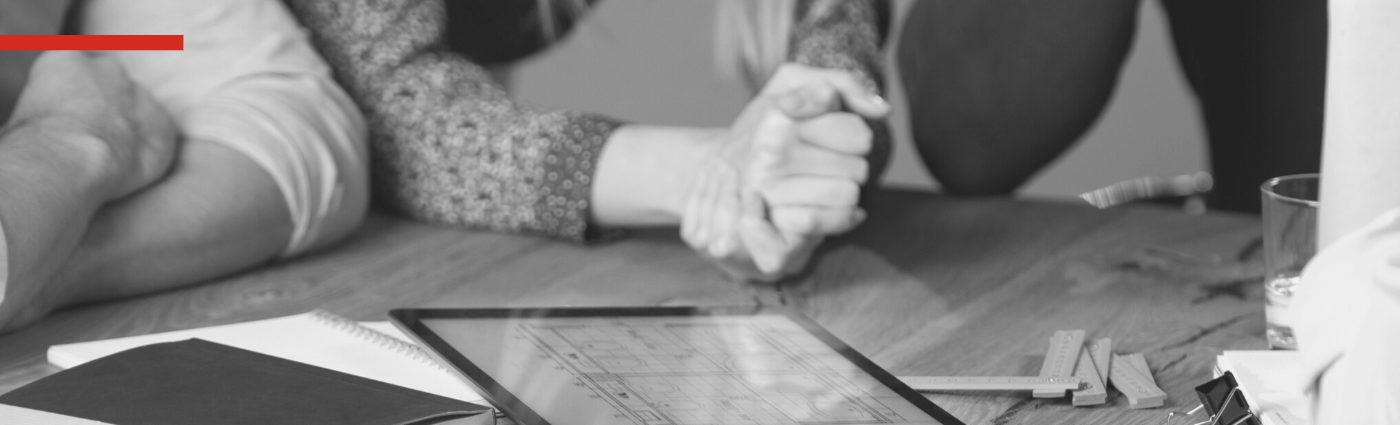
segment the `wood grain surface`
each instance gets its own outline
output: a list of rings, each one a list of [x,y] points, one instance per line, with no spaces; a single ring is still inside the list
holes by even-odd
[[[67,309],[19,332],[0,336],[0,394],[57,371],[43,360],[49,345],[268,318],[321,308],[359,320],[383,320],[387,309],[401,307],[704,305],[785,305],[801,311],[890,371],[902,375],[1035,375],[1055,329],[1084,329],[1090,339],[1112,337],[1115,353],[1144,352],[1157,382],[1170,395],[1163,408],[1130,410],[1124,397],[1111,390],[1108,405],[1074,408],[1068,399],[1032,399],[1029,393],[973,393],[929,394],[929,398],[968,424],[1161,424],[1168,410],[1188,410],[1197,404],[1191,387],[1208,380],[1215,356],[1223,349],[1263,349],[1262,263],[1257,249],[1259,224],[1255,217],[1232,215],[1191,216],[1167,209],[1139,205],[1103,211],[1079,204],[1001,199],[957,199],[921,193],[889,190],[875,193],[869,202],[870,219],[856,232],[827,242],[804,274],[775,286],[729,282],[665,230],[639,232],[626,240],[590,246],[571,245],[538,238],[456,230],[376,214],[351,240],[329,251],[218,281],[168,292]]]

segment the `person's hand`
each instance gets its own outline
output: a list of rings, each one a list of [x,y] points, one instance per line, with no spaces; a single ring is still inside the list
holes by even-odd
[[[23,128],[60,135],[79,144],[88,152],[93,152],[100,163],[108,197],[112,199],[119,198],[136,191],[157,180],[169,170],[177,147],[177,130],[171,119],[146,90],[134,83],[116,61],[108,57],[86,53],[57,51],[43,54],[33,64],[29,81],[19,98],[7,129]]]
[[[871,132],[862,117],[877,119],[888,113],[890,106],[849,73],[791,65],[781,68],[761,93],[746,107],[712,155],[704,161],[688,195],[682,219],[682,235],[688,244],[736,278],[769,281],[801,269],[814,248],[826,235],[846,232],[864,220],[864,212],[857,207],[860,185],[867,179],[868,166],[864,156],[871,148]],[[857,113],[838,112],[846,108]]]

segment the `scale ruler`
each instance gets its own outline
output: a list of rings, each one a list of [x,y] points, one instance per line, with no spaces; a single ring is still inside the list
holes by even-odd
[[[1077,390],[1071,391],[1071,403],[1075,406],[1084,406],[1105,404],[1107,400],[1107,392],[1104,379],[1099,374],[1090,356],[1088,349],[1081,347],[1080,354],[1074,372],[1074,376],[1079,377],[1084,383],[1084,388]]]
[[[1101,338],[1094,341],[1088,345],[1089,354],[1099,375],[1105,380],[1109,380],[1112,353],[1111,349],[1112,343],[1110,338]]]
[[[1075,330],[1071,331],[1056,331],[1050,339],[1049,347],[1040,372],[1040,377],[1069,377],[1073,376],[1076,364],[1083,346],[1085,335],[1084,330]],[[1033,398],[1056,398],[1065,396],[1065,390],[1038,390],[1033,392]]]
[[[1079,389],[1082,385],[1082,381],[1078,378],[1070,376],[1062,377],[1014,376],[968,376],[964,377],[942,376],[901,376],[897,378],[916,391],[925,392],[950,391],[1056,391],[1062,394],[1066,391]]]
[[[1074,375],[1085,381],[1085,387],[1071,392],[1071,403],[1075,406],[1086,406],[1103,404],[1107,402],[1107,390],[1106,386],[1109,369],[1109,356],[1111,356],[1111,340],[1104,338],[1092,342],[1082,349],[1075,368]]]
[[[1127,360],[1128,366],[1130,366],[1155,387],[1155,380],[1149,366],[1146,362],[1144,354],[1139,353],[1133,353],[1120,356]]]
[[[1140,368],[1147,369],[1145,360],[1139,352],[1127,355],[1113,355],[1109,378],[1112,384],[1129,399],[1129,408],[1149,408],[1161,406],[1165,402],[1166,395],[1161,389],[1157,387],[1148,369],[1145,374]]]

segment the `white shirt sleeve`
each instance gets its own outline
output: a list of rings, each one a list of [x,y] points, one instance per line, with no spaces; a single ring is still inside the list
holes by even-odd
[[[1315,424],[1400,424],[1400,210],[1391,210],[1366,226],[1345,236],[1324,249],[1308,265],[1295,295],[1294,305],[1298,319],[1295,328],[1309,386],[1313,391]]]
[[[367,127],[358,106],[335,82],[329,67],[312,46],[308,35],[280,0],[88,0],[82,12],[81,31],[97,33],[184,34],[185,50],[166,52],[112,52],[134,80],[146,87],[174,118],[184,137],[219,143],[245,155],[268,173],[281,191],[293,224],[293,234],[281,256],[288,257],[322,246],[345,235],[358,226],[368,207]]]

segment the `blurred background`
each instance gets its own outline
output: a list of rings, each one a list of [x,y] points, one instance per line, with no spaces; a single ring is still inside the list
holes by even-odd
[[[720,77],[713,60],[715,2],[676,0],[603,0],[563,42],[545,53],[525,60],[511,69],[509,85],[518,98],[529,103],[593,111],[632,121],[652,123],[727,126],[750,96],[740,82]],[[1176,62],[1160,3],[1148,1],[1141,6],[1137,38],[1109,108],[1082,142],[1021,189],[1024,197],[1067,197],[1135,177],[1176,175],[1206,170],[1204,131],[1193,100]],[[911,145],[898,78],[888,74],[890,99],[897,108],[892,120],[897,146],[885,185],[932,190],[938,187],[923,167]],[[41,16],[7,16],[8,30],[16,33],[53,31],[47,28],[20,28],[30,23],[52,22],[62,2],[37,2],[30,0],[0,0],[0,4],[24,2],[27,8],[7,8]],[[18,68],[0,66],[0,98],[11,99],[24,75]],[[911,0],[895,0],[897,26]],[[0,65],[29,53],[0,53]],[[5,116],[9,105],[0,105],[0,116]],[[888,73],[896,68],[887,60]]]
[[[741,83],[720,78],[712,60],[714,2],[675,0],[603,0],[563,43],[541,55],[527,59],[512,70],[510,85],[517,97],[525,102],[593,111],[628,120],[648,123],[727,126],[750,96]],[[1069,197],[1120,181],[1143,176],[1169,176],[1206,170],[1204,130],[1192,97],[1177,64],[1159,2],[1142,3],[1137,38],[1107,111],[1081,142],[1022,189],[1023,197]],[[885,185],[933,190],[937,187],[913,151],[897,77],[888,75],[890,100],[898,107],[892,121],[897,144],[891,168],[885,176]],[[912,0],[896,0],[898,22]],[[887,56],[887,72],[895,71]]]

